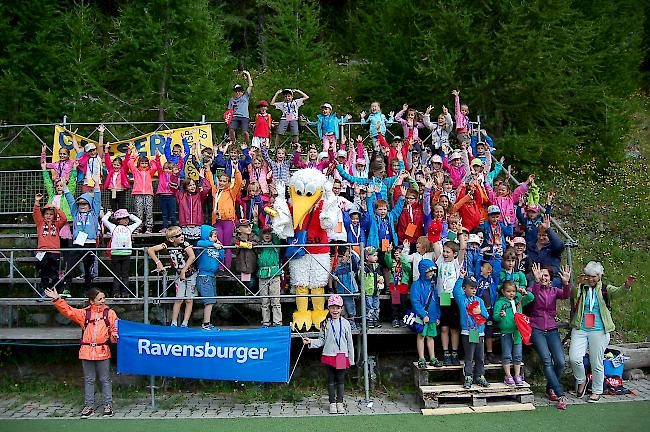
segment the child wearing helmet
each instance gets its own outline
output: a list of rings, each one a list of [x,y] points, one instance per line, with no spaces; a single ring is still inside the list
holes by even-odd
[[[311,348],[318,348],[323,347],[321,361],[326,367],[328,380],[329,414],[344,414],[345,410],[343,402],[344,392],[345,371],[354,364],[354,348],[350,323],[341,314],[343,307],[343,298],[337,294],[329,296],[328,307],[329,312],[326,318],[321,324],[318,339],[303,338],[303,343]]]

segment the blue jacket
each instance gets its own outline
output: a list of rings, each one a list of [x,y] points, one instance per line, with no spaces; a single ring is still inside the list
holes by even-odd
[[[197,256],[196,264],[199,276],[215,276],[220,266],[220,263],[224,261],[224,250],[222,249],[218,250],[213,247],[214,242],[209,241],[210,234],[215,228],[209,225],[201,225],[201,238],[196,245],[201,248],[206,248],[195,252]]]
[[[537,240],[538,227],[542,223],[543,219],[543,215],[539,214],[534,220],[528,218],[523,207],[517,205],[516,210],[516,216],[520,223],[520,224],[524,226],[525,235],[524,236],[526,240],[527,246],[527,254],[529,249]],[[547,205],[544,209],[544,214],[552,215],[552,207]]]
[[[177,166],[182,157],[173,155],[171,151],[172,145],[172,138],[168,137],[164,145],[163,149],[166,160]],[[185,153],[185,157],[183,161],[183,167],[181,168],[179,178],[184,179],[185,177],[185,172],[184,167],[190,155],[190,147],[188,142],[186,138],[182,138]]]
[[[479,224],[478,228],[484,233],[484,239],[482,247],[485,247],[493,244],[491,224],[489,220],[485,220]],[[502,233],[501,238],[501,243],[502,251],[505,251],[507,247],[506,236],[511,237],[513,236],[513,227],[504,223],[500,221],[496,223],[500,228]]]
[[[370,227],[367,242],[368,240],[368,246],[373,246],[376,248],[380,248],[379,234],[380,218],[375,212],[374,206],[375,202],[375,194],[367,194],[367,204],[369,211],[373,213],[369,215],[370,223]],[[399,244],[397,234],[395,227],[403,208],[405,201],[404,197],[401,196],[392,210],[386,214],[386,219],[388,224],[389,234],[389,238],[394,246]]]
[[[308,122],[308,126],[317,126],[318,136],[322,139],[323,135],[330,133],[334,133],[337,140],[339,139],[340,133],[340,126],[347,122],[347,118],[343,117],[338,117],[335,113],[331,113],[328,117],[322,114],[318,114],[317,117],[318,120],[313,122]]]
[[[487,308],[491,310],[498,296],[498,287],[500,279],[501,263],[501,259],[492,259],[488,261],[492,264],[492,273],[487,277],[483,277],[480,271],[482,256],[475,269],[475,277],[478,283],[476,295],[482,298]]]
[[[560,270],[561,256],[565,246],[564,242],[559,237],[551,227],[547,231],[549,239],[549,243],[540,250],[537,247],[537,239],[533,242],[529,244],[527,242],[528,257],[529,261],[552,267],[556,276]]]
[[[476,276],[478,267],[480,270],[480,266],[482,259],[482,255],[479,248],[471,249],[468,246],[464,257],[463,268],[465,268],[468,276]]]
[[[355,229],[353,234],[351,226],[351,220],[348,211],[343,211],[342,214],[343,218],[343,222],[347,233],[347,243],[361,243],[366,246],[367,234],[370,227],[370,220],[369,216],[367,212],[362,211],[359,223],[359,232]],[[358,235],[358,240],[357,237],[357,233]]]
[[[217,168],[225,168],[225,172],[229,177],[233,178],[234,174],[232,168],[232,164],[230,160],[224,159],[224,155],[222,151],[218,151],[215,159],[212,164],[211,169],[212,173],[216,173]],[[247,173],[246,167],[252,162],[252,158],[250,156],[248,148],[246,148],[241,150],[244,158],[238,160],[238,169],[242,174]]]
[[[81,231],[87,234],[87,241],[96,241],[99,229],[99,216],[101,209],[101,193],[97,188],[92,195],[89,193],[83,193],[76,201],[66,186],[65,191],[65,197],[68,203],[73,220],[73,241]],[[77,203],[78,199],[85,199],[90,205],[90,210],[87,212],[80,212]]]
[[[380,130],[383,136],[387,135],[386,134],[386,125],[394,123],[394,117],[387,118],[383,113],[379,112],[373,113],[371,112],[366,119],[361,119],[361,124],[364,125],[367,123],[369,124],[369,133],[372,138],[376,138],[378,135],[375,125],[378,120],[380,123]]]
[[[346,172],[341,164],[337,164],[336,168],[341,176],[346,180],[352,183],[367,185],[379,185],[381,188],[380,197],[388,202],[390,208],[390,201],[388,198],[388,191],[394,184],[398,177],[397,175],[383,179],[377,177],[367,178],[353,176]],[[405,169],[404,161],[400,159],[399,162],[399,170],[400,172]]]
[[[472,154],[476,156],[476,145],[478,142],[478,136],[476,135],[472,135],[470,145],[472,149]],[[488,151],[493,152],[494,150],[494,143],[492,138],[488,135],[486,135],[485,138],[484,142],[486,142],[487,143],[489,147]],[[481,158],[485,163],[485,158]]]
[[[355,276],[359,269],[359,261],[355,254],[351,254],[350,262],[343,264],[339,263],[333,272],[333,275],[339,278],[339,281],[334,281],[336,285],[335,290],[337,294],[349,294],[358,292],[358,287],[355,278]]]
[[[467,310],[467,305],[474,301],[478,301],[481,309],[481,314],[486,320],[490,318],[483,301],[480,297],[476,296],[472,297],[468,297],[465,293],[462,287],[463,285],[463,278],[459,278],[454,288],[454,299],[459,306],[460,314],[460,324],[463,332],[467,333],[471,329],[478,329],[480,335],[484,335],[485,324],[478,326],[473,318],[468,315]]]
[[[434,323],[440,319],[441,313],[437,295],[434,291],[431,295],[431,300],[427,309],[425,307],[430,294],[435,288],[435,280],[426,278],[426,270],[436,265],[433,261],[426,259],[420,262],[418,266],[420,278],[412,283],[409,294],[413,310],[420,318],[429,317],[430,322]]]

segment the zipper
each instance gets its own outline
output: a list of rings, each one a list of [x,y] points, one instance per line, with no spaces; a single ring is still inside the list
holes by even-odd
[[[96,317],[95,317],[93,333],[93,343],[96,345],[93,347],[90,348],[96,348],[97,332],[97,324],[98,314],[95,310]],[[96,350],[94,349],[92,349],[92,360],[95,360],[95,354]]]

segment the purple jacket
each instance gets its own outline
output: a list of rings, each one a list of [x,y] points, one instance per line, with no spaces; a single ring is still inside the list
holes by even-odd
[[[571,292],[571,285],[566,285],[561,289],[550,285],[544,288],[538,283],[534,283],[531,288],[534,298],[531,309],[530,322],[531,327],[540,330],[552,330],[557,328],[557,324],[555,319],[556,315],[556,301],[559,299],[566,299],[570,298]]]

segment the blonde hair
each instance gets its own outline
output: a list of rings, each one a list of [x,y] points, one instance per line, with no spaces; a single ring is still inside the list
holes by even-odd
[[[167,229],[166,234],[166,240],[170,240],[175,237],[182,233],[182,229],[178,226],[172,226]]]
[[[421,236],[417,238],[417,243],[421,245],[425,248],[425,253],[428,252],[432,252],[433,250],[433,243],[425,236]]]

